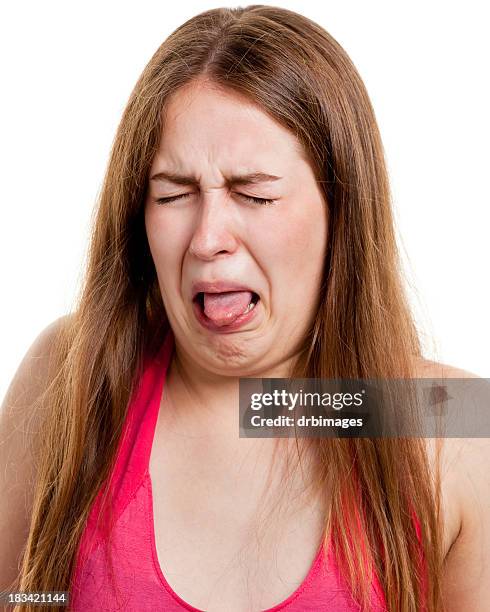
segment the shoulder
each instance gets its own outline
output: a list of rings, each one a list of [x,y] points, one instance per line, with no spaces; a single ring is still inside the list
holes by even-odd
[[[56,372],[53,351],[60,334],[72,320],[72,315],[65,315],[53,321],[40,331],[26,351],[19,364],[10,383],[2,402],[0,410],[0,460],[4,461],[7,447],[20,456],[22,448],[27,445],[27,438],[34,438],[39,425],[42,419],[40,397]]]
[[[26,354],[26,358],[28,359],[36,357],[46,358],[50,356],[53,346],[59,335],[59,334],[71,324],[73,320],[73,314],[67,314],[57,318],[44,327],[34,339]]]
[[[451,465],[451,471],[462,487],[470,465],[477,460],[481,462],[490,461],[489,445],[490,439],[484,438],[454,438],[449,437],[440,439],[441,456],[446,465]],[[416,373],[417,378],[430,378],[449,379],[453,378],[474,379],[483,379],[479,375],[464,369],[450,365],[425,359],[421,359],[417,362]],[[427,438],[427,446],[432,452],[435,448],[435,438]],[[461,494],[461,502],[466,502],[468,496]]]
[[[430,360],[420,357],[415,362],[416,376],[420,378],[481,378],[480,376],[472,372],[450,365]]]
[[[51,365],[51,358],[54,346],[59,335],[72,320],[72,315],[64,315],[50,323],[38,333],[25,353],[18,366],[8,388],[2,403],[1,415],[12,416],[16,413],[21,411],[28,405],[32,404],[49,379],[52,372]]]
[[[453,524],[457,526],[445,559],[443,586],[444,598],[447,612],[455,612],[465,608],[477,612],[490,609],[490,438],[446,438],[441,440],[441,474],[448,512],[453,518]],[[482,378],[475,373],[446,364],[421,359],[418,364],[417,376],[423,378]],[[436,440],[428,439],[427,444],[432,456]]]

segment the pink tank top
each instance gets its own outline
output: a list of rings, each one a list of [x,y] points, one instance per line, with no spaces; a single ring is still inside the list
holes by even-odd
[[[179,612],[183,610],[203,612],[185,601],[171,588],[157,557],[154,528],[152,486],[149,470],[149,460],[164,382],[174,347],[174,336],[170,329],[159,352],[153,360],[146,360],[142,378],[130,401],[114,467],[109,480],[114,491],[113,520],[114,527],[107,548],[107,521],[97,519],[102,500],[101,489],[92,506],[78,547],[70,593],[69,611],[80,612],[87,610],[137,612],[152,611]],[[347,587],[342,581],[329,547],[320,545],[315,558],[301,585],[284,600],[263,612],[298,612],[327,610],[339,612],[357,612],[359,607],[350,596]],[[386,603],[378,578],[373,574],[371,612],[385,611]],[[112,573],[107,562],[112,561]]]

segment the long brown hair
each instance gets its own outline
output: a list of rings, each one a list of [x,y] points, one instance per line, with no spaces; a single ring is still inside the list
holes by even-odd
[[[69,590],[77,546],[93,499],[111,471],[132,388],[142,371],[144,355],[160,347],[168,324],[145,232],[143,211],[149,168],[160,141],[163,112],[170,94],[198,77],[248,98],[297,136],[323,190],[328,207],[329,235],[318,312],[292,375],[299,377],[348,377],[414,378],[414,362],[422,356],[418,335],[405,295],[393,224],[390,190],[380,135],[366,89],[351,60],[336,40],[316,23],[295,12],[271,6],[253,5],[243,8],[220,8],[203,12],[178,27],[155,52],[133,90],[117,130],[94,221],[86,275],[75,307],[57,341],[57,374],[40,400],[47,409],[30,532],[18,581],[23,591]],[[411,515],[413,510],[421,523],[420,544],[427,568],[427,611],[441,610],[442,545],[438,470],[434,481],[422,439],[320,439],[318,472],[311,476],[321,487],[329,470],[336,474],[328,523],[338,559],[355,596],[367,606],[369,581],[359,567],[364,549],[355,524],[361,514],[366,542],[372,553],[390,612],[416,612],[422,608],[421,577],[416,561],[418,541]]]

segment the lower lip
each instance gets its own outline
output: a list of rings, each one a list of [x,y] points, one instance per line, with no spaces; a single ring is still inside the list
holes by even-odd
[[[260,298],[253,308],[249,311],[239,316],[232,324],[219,326],[212,322],[203,312],[199,303],[195,302],[193,304],[193,308],[197,319],[202,326],[211,331],[221,333],[225,333],[234,331],[240,328],[252,320],[255,316],[260,303]]]

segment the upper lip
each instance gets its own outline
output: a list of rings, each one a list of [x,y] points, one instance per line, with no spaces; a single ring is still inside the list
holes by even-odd
[[[216,293],[230,291],[250,291],[256,293],[253,289],[237,281],[219,280],[214,281],[193,281],[191,289],[191,296],[193,300],[199,292]]]

